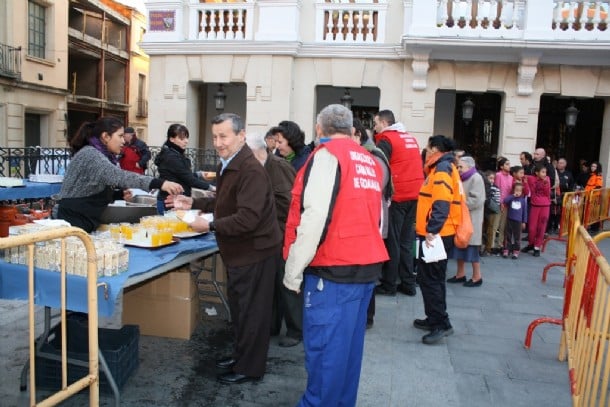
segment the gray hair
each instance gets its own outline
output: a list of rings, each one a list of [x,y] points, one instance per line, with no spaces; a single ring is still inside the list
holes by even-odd
[[[321,110],[317,117],[317,123],[320,127],[323,135],[327,137],[336,134],[342,134],[350,136],[352,135],[353,125],[353,115],[351,111],[341,104],[331,104]]]
[[[233,130],[236,135],[245,129],[244,121],[239,115],[232,113],[221,113],[213,118],[211,122],[212,125],[220,124],[228,120],[231,120]]]
[[[476,166],[474,158],[470,156],[462,156],[459,160],[466,164],[469,168],[473,168]]]
[[[265,140],[265,138],[259,133],[256,132],[252,133],[247,133],[246,136],[246,143],[253,151],[260,150],[264,150],[266,151],[267,146]]]

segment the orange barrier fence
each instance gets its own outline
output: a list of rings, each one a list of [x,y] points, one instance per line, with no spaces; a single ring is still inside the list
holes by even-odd
[[[581,219],[584,226],[588,227],[599,222],[602,229],[603,227],[603,221],[610,219],[609,211],[610,207],[609,198],[610,200],[610,188],[603,188],[590,191],[587,194],[584,215]]]
[[[575,216],[582,220],[585,209],[587,193],[583,191],[577,192],[569,192],[564,195],[562,203],[562,209],[559,228],[559,232],[557,237],[549,237],[545,239],[540,251],[544,252],[548,242],[554,240],[564,242],[566,242],[566,260],[571,258],[571,245],[568,238],[571,224],[572,226],[575,220]],[[547,275],[550,269],[554,267],[566,267],[566,261],[562,262],[553,262],[546,265],[543,270],[542,278],[542,282],[546,282]]]
[[[70,227],[64,227],[55,229],[5,238],[0,238],[0,250],[7,250],[22,246],[27,247],[29,319],[29,370],[30,406],[53,406],[58,404],[89,386],[89,406],[99,406],[98,310],[97,299],[97,265],[94,245],[89,235],[80,228]],[[35,307],[34,250],[36,242],[61,239],[61,286],[60,291],[61,343],[62,389],[37,403],[36,398],[36,382],[35,377],[37,342],[35,328]],[[89,351],[88,360],[89,369],[88,374],[67,386],[67,369],[68,357],[67,353],[66,288],[66,244],[65,238],[69,236],[75,236],[83,242],[87,253],[87,281],[88,311],[88,347]]]
[[[548,322],[561,325],[562,331],[558,359],[565,360],[567,355],[571,395],[572,393],[573,406],[607,406],[609,402],[607,394],[610,374],[610,282],[610,266],[595,243],[605,238],[610,237],[610,233],[603,233],[592,239],[573,208],[575,217],[568,238],[568,244],[571,248],[572,256],[566,263],[566,279],[563,314],[561,319],[549,318],[540,318],[530,323],[526,334],[525,347],[530,348],[532,332],[539,324]]]

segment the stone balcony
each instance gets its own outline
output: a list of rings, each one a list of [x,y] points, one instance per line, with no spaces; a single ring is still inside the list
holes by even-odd
[[[610,0],[403,0],[361,0],[353,3],[348,0],[275,0],[271,1],[251,0],[235,3],[204,3],[197,0],[146,0],[150,22],[144,45],[147,52],[196,53],[200,51],[274,54],[289,53],[296,55],[315,47],[317,56],[323,56],[326,46],[330,57],[346,48],[369,55],[377,49],[399,48],[399,57],[425,54],[440,59],[460,59],[514,62],[533,57],[541,62],[552,63],[573,63],[579,65],[608,65],[610,61],[610,33],[608,26],[608,14],[610,10]],[[188,45],[187,51],[177,43]],[[227,42],[234,44],[227,48]]]

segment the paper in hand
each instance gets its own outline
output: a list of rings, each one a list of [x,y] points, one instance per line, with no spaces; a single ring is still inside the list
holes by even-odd
[[[422,260],[427,263],[436,262],[442,260],[447,259],[447,254],[445,250],[443,242],[439,234],[436,234],[433,241],[431,242],[422,241]]]

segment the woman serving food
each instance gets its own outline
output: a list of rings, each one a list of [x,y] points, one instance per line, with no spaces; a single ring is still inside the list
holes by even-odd
[[[63,184],[59,194],[59,206],[57,217],[65,220],[73,226],[80,227],[89,233],[97,228],[100,223],[100,217],[107,205],[117,199],[128,199],[130,194],[126,188],[137,188],[149,191],[153,189],[160,189],[169,194],[178,194],[185,191],[180,184],[162,179],[138,174],[118,168],[117,157],[124,143],[123,136],[123,123],[115,117],[103,117],[94,122],[85,122],[75,134],[68,140],[71,148],[72,157],[64,178]]]
[[[184,125],[178,124],[171,124],[167,131],[167,139],[158,155],[156,157],[154,162],[162,178],[173,181],[183,186],[185,196],[191,196],[192,188],[196,188],[204,190],[209,190],[210,184],[201,178],[211,180],[211,173],[215,178],[215,173],[193,172],[191,168],[191,161],[185,154],[189,139],[189,131]],[[160,192],[157,196],[157,207],[159,214],[163,214],[166,208],[164,202],[169,193]]]

